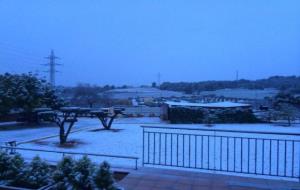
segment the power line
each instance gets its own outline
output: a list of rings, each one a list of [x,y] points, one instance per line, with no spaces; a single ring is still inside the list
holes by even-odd
[[[55,86],[55,73],[57,72],[56,67],[57,65],[61,65],[55,62],[57,58],[58,60],[59,58],[55,56],[55,54],[53,50],[51,50],[50,54],[47,58],[46,56],[46,59],[49,59],[49,63],[44,65],[49,66],[49,70],[45,72],[48,72],[49,74],[49,80],[51,85],[54,86]]]

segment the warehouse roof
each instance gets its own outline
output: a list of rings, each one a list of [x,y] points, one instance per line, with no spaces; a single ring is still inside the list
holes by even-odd
[[[172,106],[179,107],[197,107],[214,108],[228,108],[245,107],[249,107],[252,105],[248,104],[239,103],[231,102],[225,102],[207,103],[198,103],[180,102],[166,101],[165,104],[166,104],[172,107]]]

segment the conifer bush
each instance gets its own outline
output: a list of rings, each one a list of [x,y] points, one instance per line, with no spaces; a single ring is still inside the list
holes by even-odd
[[[101,190],[114,190],[118,189],[114,186],[115,181],[113,177],[113,175],[110,169],[110,165],[106,162],[103,162],[100,166],[96,173],[96,174],[94,178],[94,182],[97,187]]]
[[[73,188],[77,190],[81,190],[83,189],[88,190],[93,189],[93,174],[95,170],[95,167],[91,160],[86,156],[83,156],[82,158],[77,161],[75,165],[74,170],[71,175],[71,181]]]
[[[73,158],[69,156],[66,156],[59,162],[54,173],[53,174],[53,179],[55,184],[53,188],[53,189],[62,190],[70,189],[71,187],[70,180],[71,182],[71,177],[74,172],[75,164],[75,162]]]
[[[102,163],[96,171],[94,163],[86,156],[84,156],[77,161],[68,156],[63,158],[57,165],[55,169],[52,167],[38,156],[34,157],[30,163],[25,163],[23,157],[19,154],[10,155],[6,152],[0,151],[0,184],[4,184],[10,186],[35,189],[51,185],[46,189],[59,190],[91,190],[95,189],[100,190],[115,190],[119,189],[115,185],[115,181],[113,177],[113,174],[110,169],[110,165],[106,162]]]
[[[21,170],[25,165],[25,163],[23,158],[20,154],[16,154],[11,157],[10,158],[9,162],[8,169],[6,172],[5,178],[10,180],[16,178],[18,174],[19,174]]]
[[[52,183],[51,179],[52,179],[51,173],[53,172],[50,166],[38,156],[35,156],[29,165],[25,165],[20,171],[20,172],[13,181],[12,184],[13,186],[20,187],[36,189],[50,184]]]
[[[9,168],[10,157],[9,156],[6,152],[2,151],[0,151],[0,179],[2,180],[6,178],[6,174]]]

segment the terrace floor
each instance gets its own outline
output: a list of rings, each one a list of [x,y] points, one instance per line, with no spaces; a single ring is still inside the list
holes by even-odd
[[[300,183],[298,182],[285,181],[281,180],[260,179],[254,178],[225,175],[205,173],[166,169],[150,168],[145,167],[131,173],[118,184],[123,187],[127,190],[300,190]]]

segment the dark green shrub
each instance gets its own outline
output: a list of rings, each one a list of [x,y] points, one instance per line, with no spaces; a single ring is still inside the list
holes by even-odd
[[[12,182],[11,186],[12,185],[17,187],[30,188],[36,189],[47,185],[51,183],[52,175],[51,175],[53,171],[49,165],[39,157],[37,156],[35,157],[34,157],[30,164],[24,167]]]
[[[63,190],[67,189],[71,187],[70,181],[71,181],[72,174],[74,173],[75,163],[75,161],[71,158],[73,157],[66,156],[59,162],[53,174],[53,180],[55,183],[55,187],[52,188],[58,190]]]
[[[218,120],[215,122],[220,123],[256,123],[260,122],[255,116],[252,112],[253,111],[243,111],[239,110],[237,111],[225,111],[217,114],[217,116]]]
[[[99,189],[102,190],[114,190],[118,189],[114,186],[114,180],[113,175],[110,169],[110,165],[106,162],[103,162],[100,166],[100,168],[98,169],[94,178],[94,182]]]
[[[7,172],[9,168],[10,158],[10,157],[6,152],[2,151],[0,151],[0,179],[6,179]]]
[[[5,180],[9,180],[13,179],[19,174],[21,170],[24,166],[24,160],[19,154],[11,155],[10,155],[5,152],[1,151],[0,154],[0,179]]]
[[[178,124],[182,123],[186,124],[199,123],[203,123],[203,119],[204,115],[202,110],[198,109],[180,108],[170,108],[169,111],[169,119],[172,124]]]
[[[86,155],[79,160],[77,161],[73,171],[71,175],[71,183],[73,187],[73,189],[80,190],[85,189],[83,190],[88,190],[92,189],[93,185],[93,174],[95,170],[94,165],[91,161]]]
[[[23,158],[20,154],[16,154],[12,156],[11,157],[9,163],[8,169],[6,173],[6,179],[13,179],[17,177],[17,176],[25,165],[25,163]]]

